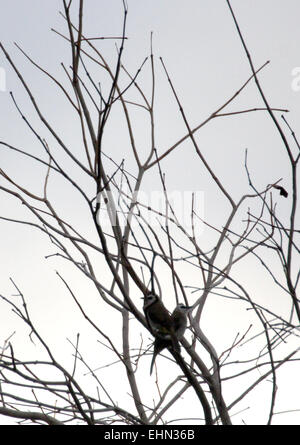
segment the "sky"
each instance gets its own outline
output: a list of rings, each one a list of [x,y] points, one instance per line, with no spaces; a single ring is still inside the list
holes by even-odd
[[[153,31],[153,48],[157,81],[156,113],[155,118],[158,151],[162,152],[187,132],[160,63],[162,57],[192,128],[196,126],[230,98],[252,74],[225,0],[201,0],[152,2],[145,0],[128,0],[128,19],[124,57],[126,68],[132,73],[136,72],[150,52],[150,36]],[[52,29],[66,34],[64,21],[59,13],[62,9],[62,2],[57,0],[28,0],[22,2],[13,0],[2,6],[0,21],[0,39],[29,84],[42,109],[76,152],[80,149],[77,130],[63,98],[44,76],[29,63],[15,46],[14,41],[43,67],[60,79],[65,79],[60,62],[70,63],[70,52],[65,42]],[[56,259],[46,261],[44,257],[54,252],[47,239],[31,228],[0,221],[1,264],[0,294],[9,295],[13,294],[11,276],[29,297],[33,314],[45,335],[51,330],[53,344],[68,336],[74,335],[81,318],[74,306],[69,317],[71,304],[55,274],[57,268],[74,280],[79,294],[89,293],[92,307],[97,304],[97,297],[87,280],[76,280],[71,267]],[[231,2],[256,68],[270,61],[258,77],[273,108],[289,109],[287,117],[292,128],[299,133],[300,89],[299,23],[300,5],[298,0],[233,0]],[[291,190],[291,177],[285,151],[270,119],[264,111],[258,111],[213,120],[197,134],[197,140],[207,159],[235,199],[250,191],[244,166],[245,150],[248,149],[248,163],[255,185],[261,189],[283,177],[281,184],[287,189]],[[227,203],[220,198],[208,174],[203,170],[198,170],[191,144],[185,143],[161,164],[166,172],[168,186],[171,191],[198,191],[203,198],[203,216],[206,221],[216,221],[229,210]],[[16,111],[9,92],[12,91],[17,102],[32,124],[41,128],[23,88],[1,53],[0,58],[0,140],[39,154],[39,147]],[[119,36],[122,28],[122,2],[118,0],[85,0],[84,31],[89,36]],[[21,178],[22,184],[36,191],[40,190],[45,170],[33,170],[32,163],[23,159],[21,163],[16,155],[1,146],[0,163],[2,168]],[[234,309],[224,319],[222,302],[218,302],[220,310],[215,314],[215,305],[208,306],[204,327],[218,345],[230,340],[232,333],[219,335],[211,321],[224,327],[234,319],[241,330],[246,327],[237,318]],[[61,211],[69,214],[78,227],[85,228],[85,220],[78,204],[70,200],[70,190],[64,189],[59,182],[51,183],[51,193]],[[127,168],[136,173],[134,161],[127,151],[124,127],[114,131],[115,120],[106,143],[107,151],[119,162],[125,155]],[[254,83],[250,83],[237,99],[228,107],[228,111],[262,107],[262,102]],[[250,263],[250,271],[241,270],[254,292],[270,295],[270,281],[262,276],[254,264]],[[147,154],[149,129],[144,123],[143,114],[136,112],[134,122],[139,151],[142,157]],[[22,207],[1,193],[1,215],[13,218],[25,214]],[[0,342],[11,334],[15,317],[1,305]],[[115,41],[102,40],[98,45],[109,60],[115,60]],[[283,410],[287,406],[298,409],[299,388],[290,400],[278,395]],[[300,412],[281,416],[279,422],[300,424]],[[279,210],[284,220],[289,217],[290,200],[280,200]],[[141,83],[149,92],[149,64],[139,77]],[[148,174],[145,179],[145,190],[158,187],[156,178]],[[251,423],[261,421],[258,414],[248,412],[242,418]],[[22,334],[16,334],[16,346],[22,351]],[[205,228],[200,235],[205,246],[209,241]],[[274,295],[276,307],[281,308],[280,293]],[[87,352],[92,348],[86,338],[85,343]],[[65,357],[65,350],[58,351],[59,356]],[[196,282],[196,276],[191,276],[191,282]],[[35,351],[31,344],[27,350]],[[96,77],[98,72],[91,67]]]

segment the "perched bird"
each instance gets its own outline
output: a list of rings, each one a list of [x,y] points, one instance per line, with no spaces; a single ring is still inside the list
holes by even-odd
[[[154,280],[154,263],[156,254],[154,253],[150,270],[151,274],[151,290],[144,294],[144,304],[143,308],[147,322],[151,332],[154,337],[159,337],[163,339],[172,339],[173,346],[175,347],[176,339],[173,326],[173,322],[169,313],[167,309],[166,309],[158,295],[155,293]]]
[[[187,326],[187,314],[192,308],[181,303],[177,305],[172,314],[171,318],[176,339],[177,341],[182,339]],[[163,349],[172,347],[172,343],[169,339],[160,337],[156,337],[154,343],[154,350],[150,368],[150,375],[152,374],[154,363],[157,356]]]
[[[173,325],[173,322],[169,313],[163,304],[161,300],[156,294],[152,293],[147,293],[144,298],[144,304],[143,308],[148,325],[153,336],[168,339],[175,337]]]
[[[147,322],[147,323],[152,334],[155,338],[154,345],[154,351],[150,371],[151,374],[156,356],[166,347],[171,348],[176,352],[180,352],[180,346],[178,341],[182,338],[187,325],[187,320],[186,313],[190,308],[181,304],[177,306],[171,316],[154,290],[154,263],[156,255],[154,253],[150,270],[151,274],[151,291],[150,291],[144,295],[144,304],[143,308]]]
[[[182,339],[186,329],[187,325],[187,315],[190,310],[194,307],[190,306],[187,306],[181,303],[176,306],[171,316],[173,323],[175,334],[177,339],[180,340]]]

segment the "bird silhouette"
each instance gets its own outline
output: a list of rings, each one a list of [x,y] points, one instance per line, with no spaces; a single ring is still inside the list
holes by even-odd
[[[178,342],[182,339],[187,326],[187,314],[192,308],[181,303],[177,305],[172,314],[170,318],[172,322],[174,332],[178,346],[179,346]],[[173,347],[171,339],[166,336],[165,337],[161,336],[156,336],[154,343],[154,350],[150,368],[150,376],[152,373],[154,364],[157,356],[163,349],[167,348],[169,349]]]
[[[152,293],[147,293],[144,298],[144,304],[143,308],[148,325],[153,336],[158,336],[164,338],[171,338],[172,334],[174,334],[173,322],[169,313],[163,304],[161,300],[156,294]]]

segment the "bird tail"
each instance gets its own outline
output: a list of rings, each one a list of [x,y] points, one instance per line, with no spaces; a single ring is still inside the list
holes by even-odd
[[[150,376],[152,373],[154,364],[156,356],[156,354],[153,354],[153,355],[150,368]]]
[[[165,340],[164,342],[161,340],[160,339],[161,343],[157,349],[158,350],[154,350],[150,367],[150,376],[152,373],[154,364],[157,356],[164,348],[171,349],[172,349],[178,353],[180,353],[180,346],[178,341],[177,338],[172,335],[171,338],[171,340]]]

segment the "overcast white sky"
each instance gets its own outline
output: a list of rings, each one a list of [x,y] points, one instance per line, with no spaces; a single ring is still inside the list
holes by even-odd
[[[197,125],[227,100],[252,74],[225,0],[168,0],[163,1],[127,0],[129,8],[124,61],[130,72],[134,73],[149,54],[150,34],[153,30],[153,45],[156,58],[158,107],[156,122],[158,132],[157,149],[162,152],[186,132],[157,57],[163,58],[192,126]],[[287,116],[290,124],[299,135],[300,85],[296,78],[300,64],[300,4],[298,0],[232,0],[232,5],[256,67],[270,60],[269,64],[260,75],[261,83],[272,106],[290,110]],[[61,0],[13,0],[2,4],[0,20],[0,39],[30,85],[43,110],[76,150],[77,145],[76,134],[62,98],[42,75],[29,64],[12,43],[17,42],[32,58],[61,79],[65,78],[59,62],[70,63],[69,47],[50,28],[66,33],[63,19],[58,12],[63,9]],[[289,167],[282,143],[269,118],[263,111],[215,120],[201,130],[197,139],[207,158],[235,198],[249,191],[244,165],[245,148],[248,148],[249,164],[257,188],[261,188],[283,177],[282,185],[289,191],[291,187]],[[0,221],[1,268],[0,294],[11,295],[12,287],[8,277],[12,277],[31,298],[33,315],[42,320],[41,329],[45,326],[45,332],[56,322],[56,340],[75,334],[80,318],[77,313],[66,323],[65,316],[69,304],[55,276],[55,269],[64,265],[45,261],[44,256],[53,252],[47,240],[38,233]],[[2,54],[0,54],[0,74],[5,75],[0,82],[0,140],[37,153],[37,142],[32,138],[13,105],[9,92],[13,91],[16,100],[33,124],[39,124],[26,95]],[[162,165],[166,172],[170,190],[200,191],[204,193],[204,215],[208,222],[220,217],[220,213],[228,211],[227,205],[216,200],[215,189],[206,173],[193,168],[194,153],[189,144],[185,144]],[[120,36],[122,24],[122,2],[118,0],[85,0],[84,33],[90,36]],[[42,177],[34,176],[30,162],[18,162],[16,157],[0,146],[0,167],[22,177],[23,184],[38,190]],[[254,84],[250,84],[228,111],[260,107],[262,102]],[[12,331],[12,319],[0,302],[0,344]],[[120,131],[113,132],[106,144],[118,162],[125,155],[118,150],[124,134]],[[1,193],[0,200],[1,215],[15,217],[22,210]],[[291,400],[278,396],[282,409],[286,407],[299,408],[300,393],[297,387]],[[68,201],[67,208],[79,225],[84,223],[75,204]],[[137,136],[142,153],[146,128],[138,119]],[[98,45],[110,57],[114,50],[114,42],[104,40]],[[300,424],[300,412],[282,418],[277,422]],[[282,200],[280,211],[283,217],[288,217],[290,200]],[[260,422],[259,414],[252,412],[243,416],[249,423]],[[211,336],[215,330],[211,323],[208,310],[206,329]],[[77,282],[77,291],[84,293],[89,289],[86,283]],[[58,184],[53,193],[69,196]],[[265,292],[269,283],[262,280],[260,292]],[[147,176],[145,187],[151,187],[153,178]],[[147,69],[140,79],[147,86]],[[54,303],[57,298],[60,302],[59,311]],[[128,159],[128,166],[134,168],[132,160]],[[262,278],[256,275],[256,282]]]

